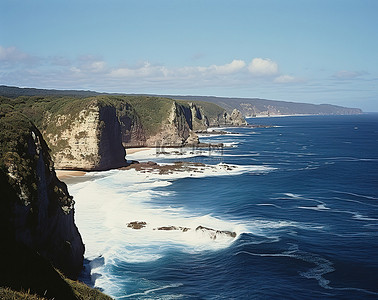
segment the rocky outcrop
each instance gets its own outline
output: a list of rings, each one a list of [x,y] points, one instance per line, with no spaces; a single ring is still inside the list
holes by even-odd
[[[222,230],[218,230],[200,225],[193,230],[197,233],[199,233],[203,234],[209,238],[213,240],[215,240],[220,237],[235,238],[237,235],[237,233],[233,231]],[[191,228],[187,227],[169,225],[167,226],[163,226],[155,228],[153,228],[153,230],[164,231],[181,231],[184,233],[192,230]],[[147,222],[143,221],[134,221],[126,224],[128,228],[135,229],[139,230],[140,229],[147,227]]]
[[[248,125],[248,124],[244,118],[242,114],[239,110],[235,109],[234,109],[230,115],[227,115],[226,119],[226,123],[229,123],[233,125],[234,126],[243,126]]]
[[[121,141],[122,136],[121,131],[121,125],[118,119],[116,108],[109,105],[101,105],[97,101],[93,101],[89,106],[84,108],[77,115],[71,114],[57,115],[45,119],[45,136],[53,151],[53,157],[57,169],[105,170],[120,167],[126,165],[125,156],[125,151]]]
[[[172,102],[168,117],[164,120],[162,120],[161,128],[157,134],[148,137],[146,141],[146,146],[165,146],[176,147],[184,145],[189,137],[192,136],[192,140],[194,135],[192,131],[185,115],[185,112],[183,108],[175,102]]]
[[[230,113],[229,113],[225,111],[221,114],[217,114],[216,118],[211,119],[210,124],[210,126],[214,127],[227,126],[245,126],[249,124],[247,122],[240,111],[236,109],[232,109],[234,110]]]
[[[230,114],[215,104],[200,102],[178,101],[166,98],[143,96],[113,96],[105,95],[87,98],[51,97],[42,98],[38,97],[10,99],[6,99],[9,106],[13,106],[36,122],[37,126],[41,129],[47,143],[51,149],[51,153],[57,169],[94,170],[105,170],[122,167],[127,164],[125,157],[125,148],[138,147],[175,147],[199,145],[199,139],[195,131],[204,131],[210,126],[239,126],[247,124],[239,111],[235,110]]]
[[[192,121],[192,125],[191,129],[195,131],[197,131],[206,130],[209,126],[209,122],[208,118],[205,113],[203,108],[200,106],[190,101],[189,106],[191,111]]]
[[[214,240],[218,238],[217,237],[221,236],[225,236],[229,237],[234,238],[237,236],[236,232],[227,231],[221,230],[217,230],[199,225],[195,230],[198,232],[200,232],[208,234],[210,238]]]
[[[125,148],[130,147],[141,147],[145,146],[146,142],[146,134],[141,120],[139,116],[133,108],[130,103],[121,103],[117,112],[121,129],[121,134],[122,144]]]
[[[47,145],[39,130],[22,115],[14,113],[1,114],[0,121],[0,139],[1,145],[0,168],[1,201],[0,220],[0,232],[3,242],[16,242],[39,253],[70,278],[76,278],[81,271],[83,263],[84,246],[79,232],[74,222],[74,199],[69,195],[66,184],[57,179]]]

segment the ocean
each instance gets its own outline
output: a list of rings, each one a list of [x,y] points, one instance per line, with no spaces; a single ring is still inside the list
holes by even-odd
[[[151,161],[168,164],[178,161],[188,161],[199,163],[189,169],[168,174],[161,174],[131,170],[117,170],[87,173],[84,177],[67,181],[69,190],[76,202],[75,219],[86,246],[86,281],[117,299],[378,299],[378,113],[346,116],[306,116],[247,119],[250,123],[270,126],[255,128],[222,128],[234,134],[202,135],[201,142],[224,143],[224,149],[163,149],[159,154],[155,148],[126,156],[128,160]],[[140,229],[129,228],[127,224],[135,221],[147,223]],[[173,230],[158,230],[166,226]]]

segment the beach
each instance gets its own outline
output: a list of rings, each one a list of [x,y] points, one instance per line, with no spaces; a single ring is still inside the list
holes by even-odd
[[[131,154],[137,153],[138,152],[150,150],[152,148],[142,147],[140,148],[127,148],[126,151],[126,155]]]
[[[71,170],[55,170],[56,174],[58,178],[58,179],[62,180],[74,177],[80,177],[85,175],[86,173],[85,171]]]

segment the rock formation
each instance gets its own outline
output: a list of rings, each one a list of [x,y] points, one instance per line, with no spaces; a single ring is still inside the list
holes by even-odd
[[[37,252],[70,278],[76,278],[81,271],[83,263],[84,246],[79,232],[74,222],[74,202],[67,190],[67,186],[57,179],[47,145],[39,130],[21,114],[8,111],[0,114],[0,140],[1,144],[0,167],[1,204],[0,217],[0,229],[2,240],[10,243],[13,241]]]
[[[116,107],[106,105],[102,105],[96,101],[92,101],[77,114],[59,114],[54,116],[48,115],[49,117],[44,120],[45,126],[45,136],[53,150],[53,157],[57,169],[105,170],[120,167],[126,165],[125,156],[126,154],[121,142],[121,126],[117,117]],[[49,124],[54,124],[52,128]]]
[[[209,238],[213,240],[215,240],[220,237],[236,238],[237,234],[236,232],[223,230],[218,230],[206,227],[199,225],[193,230],[196,232],[204,234]],[[153,228],[153,230],[164,231],[181,231],[184,233],[189,231],[193,229],[186,227],[169,225],[167,226],[163,226],[155,228]],[[147,222],[143,221],[134,221],[126,224],[128,228],[140,230],[139,229],[145,228],[147,226]]]
[[[225,111],[221,114],[218,114],[217,117],[212,119],[210,123],[210,126],[216,127],[225,126],[244,126],[248,125],[248,124],[240,111],[236,109],[234,109],[231,114]]]
[[[166,98],[143,96],[116,96],[104,95],[88,98],[56,97],[22,97],[14,99],[2,98],[2,102],[10,106],[17,107],[18,111],[25,114],[39,127],[49,146],[57,169],[94,170],[106,170],[126,166],[125,148],[134,147],[177,147],[198,145],[200,141],[195,131],[204,131],[210,126],[241,126],[247,124],[239,111],[235,110],[230,114],[216,104],[194,101],[178,101]]]

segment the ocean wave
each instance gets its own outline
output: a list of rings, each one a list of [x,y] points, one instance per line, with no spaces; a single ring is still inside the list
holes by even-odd
[[[142,151],[139,151],[132,154],[127,154],[126,157],[128,161],[136,160],[137,161],[148,161],[152,160],[155,161],[159,161],[165,159],[180,159],[193,158],[199,156],[208,154],[209,150],[205,148],[199,148],[191,147],[193,148],[186,147],[188,148],[160,148],[162,149],[154,148],[147,148]],[[211,153],[216,153],[220,151],[211,147]]]
[[[327,207],[323,204],[320,204],[314,207],[296,207],[299,209],[316,210],[314,211],[326,211],[331,209]]]
[[[254,205],[259,206],[267,206],[274,207],[280,209],[286,209],[288,208],[284,208],[275,204],[271,203],[259,203]]]
[[[378,198],[370,195],[366,195],[354,193],[345,191],[329,190],[331,192],[342,194],[343,194],[359,198],[365,198],[371,200],[378,200]]]
[[[283,193],[284,195],[290,198],[293,198],[298,199],[303,198],[303,195],[291,193]]]
[[[134,297],[139,297],[148,295],[155,292],[167,289],[180,287],[180,286],[184,285],[181,283],[175,283],[171,284],[163,286],[150,289],[143,291],[144,292],[135,293],[123,296],[117,297],[117,299],[124,299]],[[183,295],[174,295],[168,296],[170,295],[164,295],[164,299],[174,299],[178,297],[180,297]]]
[[[254,235],[269,237],[274,237],[278,234],[283,230],[287,231],[291,228],[296,228],[305,230],[316,231],[321,231],[325,228],[323,225],[311,223],[305,223],[293,221],[285,220],[253,220],[246,223],[247,229],[247,233],[250,233]]]
[[[324,278],[323,276],[336,270],[334,268],[332,262],[316,254],[303,251],[299,249],[298,245],[293,244],[288,250],[280,253],[255,253],[247,251],[240,251],[234,254],[237,255],[249,255],[263,257],[286,257],[295,259],[310,263],[316,266],[310,269],[305,272],[298,272],[303,277],[309,279],[315,279],[321,287],[328,289],[330,281]]]
[[[357,220],[366,221],[378,221],[378,219],[376,218],[369,217],[362,215],[358,213],[354,213],[353,218]]]
[[[321,158],[321,157],[318,159],[324,160],[341,161],[350,162],[361,161],[365,161],[369,162],[373,161],[378,161],[378,158],[367,158],[349,157],[325,157]]]
[[[119,261],[135,263],[158,260],[168,251],[175,248],[183,252],[193,253],[209,250],[216,250],[228,247],[243,233],[247,231],[246,227],[237,221],[225,220],[209,215],[202,215],[198,212],[191,212],[182,207],[173,207],[169,205],[157,205],[154,199],[173,194],[155,189],[167,186],[179,178],[217,176],[228,176],[234,174],[267,172],[273,169],[265,166],[233,166],[222,164],[218,164],[198,173],[192,172],[179,172],[172,174],[141,173],[135,170],[114,170],[92,180],[70,186],[70,191],[76,202],[76,213],[75,218],[87,249],[85,255],[87,259],[94,260],[101,256],[104,260],[104,265],[93,267],[92,273],[95,286],[112,290],[113,288],[111,276],[108,270],[109,266]],[[146,222],[146,226],[138,230],[126,227],[128,222],[141,221]],[[158,228],[171,226],[177,228],[190,228],[190,230],[159,230]]]

